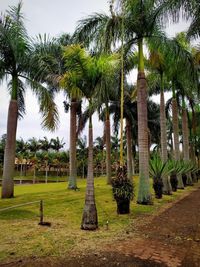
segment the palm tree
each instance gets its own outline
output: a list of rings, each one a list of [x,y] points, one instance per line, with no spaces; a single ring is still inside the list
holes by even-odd
[[[116,162],[118,162],[119,154],[119,142],[118,133],[114,133],[116,134],[113,136],[111,136],[111,148],[112,154],[114,154],[115,163]]]
[[[95,230],[98,226],[97,213],[95,201],[94,190],[94,184],[93,161],[93,133],[92,116],[92,112],[93,98],[103,82],[107,82],[116,66],[116,57],[110,56],[102,55],[98,58],[92,57],[88,54],[85,51],[80,45],[73,45],[66,48],[64,53],[64,57],[68,71],[61,81],[62,87],[67,88],[70,83],[72,89],[77,88],[83,92],[89,103],[89,120],[88,141],[88,145],[89,149],[88,154],[88,162],[87,185],[86,190],[85,205],[82,218],[81,229],[88,230]]]
[[[182,100],[182,128],[183,146],[183,158],[185,162],[189,162],[190,161],[189,152],[189,135],[188,122],[188,118],[186,106],[185,100],[183,95]],[[188,173],[187,176],[187,183],[188,185],[192,185],[192,180],[191,173]]]
[[[28,141],[28,146],[31,152],[34,152],[32,153],[36,154],[36,152],[38,152],[40,148],[40,144],[38,140],[34,137],[32,139],[31,137]]]
[[[124,51],[127,50],[132,51],[133,46],[137,44],[138,50],[138,70],[137,93],[138,119],[138,135],[140,170],[140,181],[138,199],[138,203],[143,204],[151,203],[151,197],[149,183],[149,179],[148,140],[147,117],[147,93],[146,89],[147,87],[144,70],[143,42],[145,38],[153,38],[161,43],[166,38],[160,30],[157,21],[157,19],[160,14],[160,10],[158,6],[154,5],[154,1],[138,1],[128,0],[123,2],[121,6],[124,7],[117,13],[111,12],[111,17],[103,14],[96,14],[86,19],[81,21],[76,31],[76,35],[83,41],[86,40],[86,43],[91,43],[96,41],[97,47],[103,43],[106,47],[111,47],[116,44],[116,41],[121,42],[121,36],[123,36],[124,44]],[[124,27],[120,26],[124,23]],[[101,43],[96,40],[101,40]]]
[[[87,158],[87,145],[86,147],[87,143],[87,139],[85,135],[83,138],[80,138],[80,136],[77,140],[77,156],[78,162],[80,162],[82,166],[82,176],[84,179],[85,175],[85,169]]]
[[[26,166],[27,160],[26,158],[28,151],[29,148],[28,143],[21,138],[17,140],[16,141],[16,154],[18,159],[21,164],[20,176],[22,176],[23,169],[25,172],[25,177],[26,175]]]
[[[56,139],[52,138],[50,142],[51,142],[51,148],[57,152],[59,152],[60,149],[64,147],[65,143],[64,143],[62,138],[60,141],[59,137],[54,138]]]
[[[172,90],[173,94],[172,105],[172,119],[173,125],[174,141],[174,145],[175,159],[178,160],[180,159],[179,146],[178,119],[178,110],[177,103],[178,91],[182,96],[191,95],[191,92],[188,93],[186,88],[192,88],[193,91],[195,91],[197,87],[197,75],[196,71],[191,52],[189,50],[189,45],[187,42],[183,33],[181,33],[176,36],[177,41],[185,52],[190,62],[189,61],[186,67],[183,62],[181,57],[178,58],[176,63],[171,69],[169,73],[169,77],[171,78],[172,82]],[[187,129],[188,128],[187,124],[187,120],[185,116],[185,104],[182,100],[183,106],[182,105],[183,111],[183,131],[184,141],[183,145],[184,149],[188,149],[188,145],[189,139],[187,142],[186,138],[188,138]],[[178,178],[178,188],[183,188],[183,184],[180,175]],[[186,161],[189,155],[187,151],[184,156]],[[188,176],[188,182],[191,183],[190,179]],[[186,70],[187,67],[187,72]],[[184,72],[184,77],[183,75]]]
[[[65,46],[71,44],[71,36],[68,34],[62,34],[59,38],[55,39],[55,38],[51,39],[44,35],[44,37],[39,35],[35,43],[35,61],[39,63],[39,65],[43,66],[44,71],[37,74],[38,78],[43,82],[45,82],[52,88],[51,92],[56,93],[59,89],[60,85],[59,84],[60,79],[65,75],[66,71],[66,67],[63,58],[63,50]],[[67,88],[63,88],[65,93],[69,99],[70,104],[64,101],[64,108],[66,113],[70,108],[70,172],[69,177],[68,188],[75,190],[77,189],[77,173],[76,152],[76,148],[77,134],[76,136],[77,128],[77,115],[80,104],[81,104],[80,99],[82,96],[80,92],[77,88],[72,89],[69,83]]]
[[[129,180],[132,181],[133,167],[133,159],[132,146],[133,142],[132,138],[133,134],[133,130],[136,129],[137,119],[137,109],[136,102],[134,102],[134,98],[130,95],[135,95],[133,94],[131,86],[126,85],[124,89],[124,93],[123,112],[123,119],[125,119],[126,123],[126,140],[127,160],[127,175]],[[119,100],[118,102],[119,97],[115,97],[117,98],[111,102],[109,109],[110,114],[113,114],[114,124],[114,132],[118,132],[119,125],[121,114],[120,110],[121,106]],[[118,158],[116,158],[116,161],[118,161]]]
[[[52,98],[48,94],[48,90],[44,87],[36,82],[30,75],[35,66],[31,61],[32,52],[31,50],[31,46],[23,21],[23,16],[21,12],[22,6],[21,2],[15,7],[10,7],[10,9],[4,16],[0,22],[0,80],[7,79],[11,98],[9,105],[7,125],[7,140],[5,150],[2,189],[2,198],[9,198],[14,196],[14,190],[13,175],[15,156],[16,134],[18,117],[23,116],[25,111],[24,98],[25,88],[24,79],[28,85],[29,84],[40,100],[40,110],[42,113],[45,121],[44,126],[50,126],[48,123],[51,118],[55,123],[55,114],[57,114],[57,109],[53,115],[48,109],[47,106],[52,106],[53,104]]]
[[[4,153],[6,141],[6,134],[4,134],[1,136],[0,143],[0,163],[1,169],[3,166]]]
[[[173,21],[177,22],[181,15],[186,21],[190,20],[190,25],[187,33],[188,37],[192,37],[197,38],[200,36],[200,10],[199,1],[197,0],[165,0],[157,0],[156,3],[162,6],[163,13],[163,17],[165,17],[165,21],[168,21],[170,17],[171,19],[172,17]]]
[[[70,171],[69,178],[68,189],[76,190],[77,188],[77,159],[76,161],[77,153],[76,149],[77,139],[77,116],[80,117],[82,112],[81,111],[81,107],[82,101],[80,101],[81,96],[82,98],[82,93],[76,88],[72,89],[73,85],[70,83],[69,85],[68,83],[68,88],[66,89],[70,98],[70,104],[65,101],[64,102],[65,113],[66,111],[67,113],[70,107]]]
[[[39,139],[39,145],[41,150],[45,152],[49,152],[48,151],[51,147],[51,140],[50,142],[46,136],[44,137],[42,138],[44,139]]]
[[[159,85],[160,89],[160,120],[161,140],[161,156],[163,163],[167,162],[168,158],[167,147],[167,139],[166,120],[165,108],[164,89],[164,75],[166,66],[165,65],[164,61],[164,57],[161,53],[154,50],[151,50],[150,59],[149,57],[151,67],[159,73],[160,79]],[[171,194],[172,190],[170,182],[168,178],[168,176],[163,176],[163,193],[166,194]]]
[[[33,165],[34,170],[33,177],[33,183],[35,183],[36,177],[36,167],[38,163],[37,153],[41,147],[41,145],[39,141],[34,137],[28,140],[28,147],[31,153],[33,153],[33,156],[31,157],[31,161]]]
[[[48,169],[49,163],[51,158],[50,157],[49,149],[51,148],[51,141],[49,141],[47,137],[43,137],[45,138],[39,140],[40,148],[43,152],[43,159],[45,163],[45,180],[47,184],[48,181]]]

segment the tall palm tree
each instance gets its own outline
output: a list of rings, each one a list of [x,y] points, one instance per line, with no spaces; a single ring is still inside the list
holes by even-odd
[[[68,111],[70,107],[70,171],[69,176],[68,189],[76,190],[77,188],[77,159],[76,161],[77,153],[76,149],[77,141],[77,133],[78,129],[77,116],[80,118],[82,111],[81,112],[81,107],[82,101],[80,100],[82,97],[82,93],[76,88],[72,89],[73,85],[71,83],[69,84],[67,89],[64,89],[68,92],[67,93],[70,98],[70,103],[67,103],[67,101],[64,101],[64,104],[65,112],[69,112]]]
[[[189,133],[188,122],[188,118],[186,106],[185,100],[183,95],[182,100],[182,129],[183,147],[183,158],[185,162],[188,162],[190,160],[189,153]],[[188,173],[187,176],[187,184],[191,185],[192,184],[192,180],[191,173]]]
[[[62,76],[64,76],[66,72],[66,67],[64,63],[63,56],[63,51],[65,46],[71,44],[72,40],[70,34],[62,34],[59,38],[55,38],[51,39],[45,35],[43,37],[39,35],[35,43],[35,61],[39,63],[39,65],[43,66],[44,71],[42,73],[38,73],[38,78],[42,81],[47,83],[51,88],[51,93],[56,93],[59,89],[59,82]],[[80,100],[82,96],[80,92],[76,87],[72,91],[71,84],[68,84],[68,88],[63,88],[66,95],[70,103],[67,103],[67,101],[64,101],[64,107],[66,113],[70,108],[70,169],[68,187],[70,189],[77,190],[77,173],[76,152],[76,148],[77,134],[76,136],[77,128],[77,115],[80,104]]]
[[[167,128],[166,119],[165,108],[164,89],[164,77],[166,66],[164,61],[165,61],[164,55],[159,51],[154,50],[150,48],[150,55],[149,59],[150,63],[150,67],[158,73],[160,77],[159,85],[160,91],[160,127],[161,133],[161,158],[164,164],[168,159],[167,144],[167,131],[166,126]],[[168,176],[164,176],[163,179],[163,185],[164,185],[163,189],[163,193],[166,194],[171,194],[172,190],[170,182],[168,178]]]
[[[134,46],[137,46],[138,50],[138,70],[137,93],[138,117],[138,142],[139,146],[140,176],[140,181],[138,199],[138,203],[145,204],[151,203],[151,198],[149,182],[148,157],[148,140],[147,117],[147,87],[144,69],[144,65],[143,44],[145,39],[153,38],[159,43],[161,43],[167,39],[160,30],[158,22],[158,18],[161,11],[158,5],[154,5],[155,1],[127,0],[122,2],[123,12],[122,9],[115,13],[111,11],[111,17],[103,14],[95,14],[84,20],[80,21],[79,25],[76,31],[76,35],[83,41],[86,40],[86,43],[92,43],[96,40],[101,40],[101,44],[97,41],[97,47],[103,43],[106,47],[112,47],[121,41],[121,37],[123,34],[124,44],[124,51],[128,50],[132,53]],[[124,27],[121,27],[123,20]]]
[[[95,99],[95,95],[103,82],[110,82],[111,75],[116,66],[116,57],[110,56],[102,55],[97,58],[96,57],[92,57],[79,45],[73,45],[66,48],[64,53],[64,57],[68,71],[61,81],[61,85],[64,87],[68,87],[68,83],[72,85],[71,88],[79,88],[87,99],[89,103],[89,118],[88,141],[89,150],[88,153],[88,162],[87,185],[86,190],[85,205],[82,218],[81,229],[88,230],[95,230],[98,226],[97,212],[96,208],[94,192],[94,184],[93,161],[93,133],[92,114],[93,96]]]
[[[114,156],[115,162],[117,162],[119,157],[119,142],[118,133],[114,133],[116,134],[113,136],[111,136],[111,152]]]
[[[137,109],[136,102],[134,102],[134,100],[131,95],[133,94],[131,86],[125,85],[124,92],[123,113],[123,119],[125,119],[126,124],[125,133],[126,131],[126,136],[127,164],[127,175],[129,180],[132,181],[133,167],[132,142],[133,144],[132,135],[134,127],[136,130],[137,118]],[[118,132],[119,125],[121,114],[120,110],[121,108],[121,104],[118,99],[119,99],[119,95],[116,99],[111,102],[109,109],[110,114],[113,114],[114,126],[114,132]]]
[[[0,79],[1,81],[5,79],[8,81],[8,87],[10,92],[11,98],[9,105],[7,125],[7,140],[5,150],[2,189],[2,198],[9,198],[14,196],[14,190],[13,175],[15,155],[16,136],[17,124],[18,118],[24,114],[25,110],[24,95],[26,87],[25,88],[24,80],[30,85],[40,102],[40,111],[42,112],[44,119],[44,126],[50,126],[55,127],[55,124],[50,125],[49,121],[55,122],[55,115],[57,115],[57,109],[53,115],[49,110],[47,106],[54,106],[52,99],[48,94],[48,90],[43,86],[35,81],[35,80],[29,76],[35,67],[35,65],[31,63],[32,49],[23,21],[23,16],[21,12],[22,4],[20,1],[17,6],[11,7],[5,14],[0,22]]]

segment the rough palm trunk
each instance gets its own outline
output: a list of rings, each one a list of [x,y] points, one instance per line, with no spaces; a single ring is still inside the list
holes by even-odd
[[[77,178],[77,174],[76,157],[76,139],[77,141],[76,134],[76,130],[77,126],[76,119],[76,101],[71,100],[70,113],[70,170],[68,188],[71,189],[77,189],[77,181],[76,183]]]
[[[139,157],[139,189],[137,202],[140,204],[151,204],[152,202],[150,191],[149,170],[149,161],[148,140],[148,136],[147,113],[147,85],[144,70],[143,46],[143,41],[140,39],[138,43],[139,57],[138,75],[137,80],[137,102],[138,124],[138,135]]]
[[[85,205],[82,218],[81,229],[86,230],[94,230],[98,228],[98,224],[97,211],[95,202],[94,185],[93,163],[93,134],[92,123],[92,119],[90,116],[89,129],[89,139],[88,146],[89,144],[88,161],[88,166],[87,181],[86,192],[85,201]]]
[[[183,143],[183,157],[185,162],[188,162],[190,160],[189,155],[189,136],[188,123],[187,112],[185,106],[183,106],[182,111],[182,127]],[[187,176],[187,183],[188,185],[192,185],[192,182],[191,173],[188,173]]]
[[[177,105],[176,98],[173,97],[172,102],[172,120],[173,128],[174,146],[174,156],[176,161],[180,160],[179,142],[179,135],[178,118],[178,110]],[[183,181],[182,180],[182,176],[180,175],[178,175],[178,188],[180,189],[184,189]]]
[[[132,152],[132,145],[131,128],[130,122],[127,118],[126,121],[126,131],[127,147],[127,166],[128,178],[131,182],[132,181],[133,169],[132,165],[133,161]]]
[[[111,141],[110,128],[110,119],[109,114],[110,113],[106,112],[105,130],[106,142],[106,168],[107,180],[107,184],[111,184],[111,143],[110,139]]]
[[[2,190],[2,198],[10,198],[14,196],[14,184],[13,177],[15,161],[15,156],[16,136],[17,125],[18,111],[18,105],[16,100],[11,100],[9,106],[8,114],[7,127],[7,133],[5,150],[4,159],[3,173]]]
[[[168,160],[167,147],[167,138],[166,121],[165,108],[164,91],[162,87],[160,95],[160,120],[161,138],[161,157],[163,162],[165,162]],[[163,178],[163,193],[169,195],[172,193],[172,190],[168,175],[167,176]],[[163,83],[162,79],[161,78],[161,83]]]

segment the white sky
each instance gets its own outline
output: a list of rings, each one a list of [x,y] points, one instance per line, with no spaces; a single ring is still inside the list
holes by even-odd
[[[78,20],[94,12],[108,12],[108,0],[56,0],[58,1],[50,0],[23,0],[23,12],[25,16],[27,29],[30,35],[34,36],[40,33],[48,33],[53,37],[65,32],[73,32]],[[45,136],[49,138],[58,136],[65,141],[67,148],[69,145],[69,114],[64,113],[63,106],[64,96],[60,93],[56,99],[56,103],[58,104],[60,117],[60,125],[58,130],[54,133],[50,133],[47,131],[43,131],[40,126],[41,118],[38,112],[38,107],[36,99],[29,90],[27,90],[26,97],[26,114],[23,119],[18,122],[17,138],[21,137],[26,140],[32,137],[41,138]],[[6,83],[0,85],[0,136],[6,132],[7,111],[9,102],[9,95],[8,95]],[[171,36],[178,32],[185,30],[188,24],[182,22],[178,25],[172,25],[167,31]],[[98,122],[98,119],[95,115],[93,120],[94,124],[94,138],[103,134],[103,126],[101,122]],[[9,7],[17,4],[19,0],[0,0],[0,12],[5,11]],[[135,82],[135,75],[133,75],[132,81]],[[83,133],[83,134],[87,134],[87,127]]]

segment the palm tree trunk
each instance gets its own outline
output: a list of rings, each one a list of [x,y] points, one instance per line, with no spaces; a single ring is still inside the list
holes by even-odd
[[[135,141],[133,145],[132,143],[132,175],[135,175],[135,154],[136,150],[135,145],[136,147],[135,143]]]
[[[107,180],[107,184],[111,184],[111,143],[110,138],[111,140],[110,131],[110,120],[109,113],[107,110],[106,115],[105,128],[106,144],[106,168]]]
[[[45,172],[45,183],[48,183],[48,163],[46,161]]]
[[[3,173],[2,190],[2,198],[10,198],[14,196],[14,184],[13,177],[15,161],[15,156],[16,136],[17,125],[18,111],[18,105],[16,100],[11,100],[9,106],[8,114],[7,127],[7,133],[5,150],[4,159]]]
[[[127,118],[126,121],[126,131],[127,147],[127,166],[128,178],[131,182],[132,181],[133,169],[132,165],[133,161],[132,152],[132,145],[131,128],[130,122]]]
[[[190,160],[189,155],[189,136],[188,123],[187,112],[184,103],[182,110],[182,127],[183,143],[183,157],[185,162],[188,162]],[[191,173],[188,173],[187,176],[187,183],[188,185],[192,185],[192,180]]]
[[[76,120],[76,101],[74,100],[71,101],[70,114],[70,171],[68,187],[70,189],[77,189],[77,181],[76,183],[77,178],[77,174],[76,157],[76,139],[77,141],[76,132],[77,125]]]
[[[149,160],[148,141],[148,137],[147,114],[147,89],[146,91],[147,86],[146,81],[144,70],[143,46],[143,41],[142,39],[138,41],[139,59],[138,73],[137,82],[137,100],[138,122],[138,135],[139,157],[139,189],[137,201],[140,204],[150,204],[152,203],[150,191],[149,172]]]
[[[33,176],[33,184],[35,184],[36,180],[36,164],[34,163]]]
[[[135,163],[134,156],[132,156],[132,175],[135,175]]]
[[[85,169],[84,163],[82,163],[82,177],[85,178],[85,173],[84,169]]]
[[[178,111],[176,99],[177,98],[173,97],[172,102],[172,120],[173,128],[174,146],[174,156],[176,161],[180,160],[179,142],[179,135],[178,118]],[[178,189],[184,189],[183,181],[182,180],[182,176],[180,175],[178,175]]]
[[[196,127],[197,123],[196,118],[196,113],[193,105],[191,105],[192,113],[192,131],[191,131],[194,137],[194,145],[192,142],[191,147],[191,159],[192,159],[195,164],[196,162],[196,157],[195,153],[196,147]],[[195,182],[199,181],[198,180],[196,173],[193,173],[193,181]]]
[[[168,160],[167,147],[167,135],[166,124],[165,105],[164,93],[163,82],[163,75],[161,75],[161,84],[160,103],[160,120],[161,138],[161,157],[163,162],[165,162]],[[167,176],[163,178],[163,193],[167,195],[171,195],[172,194],[172,190],[170,181],[168,176]]]
[[[22,160],[20,167],[20,176],[22,179],[23,169],[23,162]]]
[[[98,228],[98,224],[97,211],[95,201],[94,186],[94,182],[93,163],[93,133],[92,122],[92,118],[90,115],[89,128],[89,138],[88,143],[89,147],[88,158],[88,168],[87,181],[86,192],[85,201],[85,205],[82,218],[81,229],[86,230],[94,230]]]

